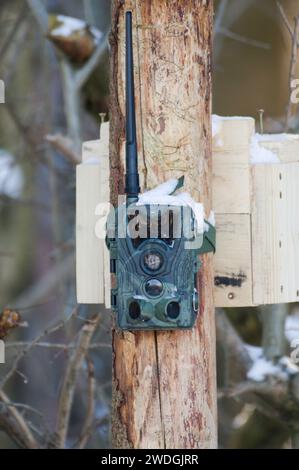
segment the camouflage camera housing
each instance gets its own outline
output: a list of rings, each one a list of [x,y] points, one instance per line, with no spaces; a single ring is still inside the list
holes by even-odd
[[[142,206],[134,204],[120,206],[108,223],[108,233],[113,235],[108,239],[111,261],[111,271],[115,276],[115,284],[112,291],[111,300],[112,308],[117,312],[117,324],[120,329],[130,330],[147,329],[185,329],[192,328],[195,322],[198,311],[199,301],[197,289],[196,275],[201,265],[198,255],[206,251],[214,251],[213,235],[214,227],[208,223],[209,230],[203,234],[195,234],[195,219],[192,211],[186,211],[186,207],[156,205],[158,206]],[[138,231],[131,230],[138,225]],[[166,220],[164,227],[161,221]],[[150,232],[155,232],[153,238]],[[143,215],[139,216],[142,208]]]

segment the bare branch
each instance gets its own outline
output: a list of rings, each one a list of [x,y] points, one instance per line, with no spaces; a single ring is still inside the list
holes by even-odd
[[[227,354],[225,367],[228,367],[228,382],[234,382],[245,379],[247,372],[251,366],[252,362],[244,343],[232,325],[223,309],[216,309],[216,324],[217,342],[222,349]]]
[[[219,5],[217,11],[214,23],[214,29],[213,27],[214,35],[215,35],[218,33],[222,23],[225,11],[227,7],[228,0],[221,0]]]
[[[1,60],[3,63],[4,57],[5,55],[13,41],[15,35],[21,24],[26,17],[27,9],[26,7],[23,7],[20,12],[15,21],[9,33],[3,43],[0,49],[0,54]]]
[[[262,317],[263,327],[263,338],[262,343],[264,355],[268,360],[275,360],[281,357],[285,354],[286,345],[285,336],[285,320],[287,313],[287,304],[278,304],[276,305],[267,305],[260,307]]]
[[[75,75],[76,86],[79,91],[82,87],[90,76],[97,65],[101,57],[107,48],[108,46],[108,38],[109,34],[106,33],[88,61]]]
[[[27,0],[27,3],[31,10],[36,20],[39,25],[42,32],[46,33],[48,28],[48,15],[47,11],[40,0]]]
[[[82,431],[77,447],[80,449],[84,449],[90,437],[95,409],[95,385],[94,366],[90,358],[87,358],[88,382],[87,401],[87,405],[86,416]]]
[[[75,165],[81,161],[81,159],[79,155],[73,148],[72,141],[68,138],[59,134],[54,134],[56,135],[46,135],[45,137],[45,141],[49,143],[58,151],[69,161],[73,164],[75,164]]]
[[[35,306],[45,299],[62,280],[69,277],[72,272],[74,265],[74,257],[73,253],[64,258],[62,261],[54,265],[53,268],[49,269],[45,275],[39,279],[16,299],[12,302],[10,302],[12,308],[19,310],[25,310],[24,305],[27,309],[31,308],[28,306]]]
[[[60,54],[59,58],[60,58],[59,62],[60,66],[63,90],[65,113],[67,123],[68,135],[73,141],[77,152],[81,151],[80,150],[81,144],[81,133],[80,110],[80,94],[77,85],[75,75],[79,72],[75,72],[74,68],[71,63]]]
[[[0,390],[0,423],[3,427],[7,433],[16,443],[22,447],[29,449],[35,449],[39,448],[39,444],[34,437],[28,425],[23,417],[20,413],[15,406],[11,406],[10,402],[7,396],[4,391]],[[1,403],[6,405],[8,406],[1,406]]]
[[[262,48],[268,50],[271,48],[270,44],[265,42],[260,41],[250,38],[244,36],[237,33],[231,31],[223,27],[219,27],[217,32],[229,38],[248,45],[255,47]]]
[[[43,342],[39,342],[35,344],[34,343],[33,347],[38,347],[52,349],[61,349],[67,351],[76,348],[76,344],[72,343],[68,344],[59,343]],[[90,350],[94,350],[100,348],[106,348],[111,349],[111,343],[100,342],[91,343],[88,349]],[[11,348],[23,348],[28,346],[29,342],[8,342],[10,343],[6,343],[6,349]]]
[[[0,381],[0,391],[4,388],[8,381],[13,375],[16,371],[19,363],[22,358],[34,347],[34,345],[40,342],[41,338],[50,334],[52,334],[63,327],[77,311],[77,307],[75,307],[70,316],[66,320],[62,320],[50,327],[45,330],[35,338],[21,351],[17,354],[13,362],[13,363],[5,377]]]
[[[278,8],[283,21],[291,37],[293,37],[293,30],[289,21],[281,4],[278,0],[276,0],[276,4]]]
[[[287,107],[285,125],[285,131],[289,130],[289,125],[291,116],[292,108],[292,103],[291,99],[292,93],[292,83],[296,75],[296,68],[298,56],[298,34],[299,16],[294,18],[294,30],[292,34],[292,48],[290,64],[289,75],[289,99]]]
[[[70,416],[78,373],[86,356],[91,340],[100,320],[100,316],[96,315],[93,319],[87,321],[81,331],[77,342],[77,346],[73,352],[67,365],[65,374],[59,399],[57,417],[57,424],[54,439],[54,446],[57,448],[64,448],[68,430]]]

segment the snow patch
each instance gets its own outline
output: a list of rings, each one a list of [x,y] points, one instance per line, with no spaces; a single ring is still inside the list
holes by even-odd
[[[282,371],[278,364],[275,364],[271,361],[270,361],[263,357],[258,358],[253,364],[251,368],[247,373],[247,378],[254,381],[258,382],[262,382],[264,380],[269,376],[275,376],[280,378],[283,380],[287,380],[288,377],[287,374]]]
[[[263,351],[261,347],[249,345],[250,344],[246,344],[245,347],[250,357],[253,362],[257,361],[263,354]]]
[[[211,211],[208,218],[208,222],[213,226],[215,227],[216,223],[215,219],[215,215],[214,211]]]
[[[256,133],[257,140],[260,142],[274,142],[272,141],[279,142],[284,142],[290,140],[297,140],[299,137],[299,135],[297,134],[289,134],[285,133],[273,134],[262,134]]]
[[[204,214],[204,209],[202,204],[195,201],[194,200],[189,193],[185,192],[180,193],[176,195],[171,194],[175,189],[177,187],[178,181],[177,179],[171,179],[158,186],[140,195],[136,205],[166,205],[181,206],[190,207],[194,213],[197,225],[197,232],[202,233],[210,228],[204,222],[205,215]],[[210,214],[211,220],[215,221],[214,216]]]
[[[89,27],[86,22],[77,18],[70,17],[62,15],[57,15],[57,19],[61,24],[51,31],[52,36],[58,36],[67,37],[71,36],[75,32],[84,30],[88,28],[94,37],[97,42],[103,37],[103,33],[94,27]]]
[[[293,314],[287,316],[285,326],[285,335],[289,342],[299,339],[299,311],[297,311]]]
[[[149,202],[142,202],[145,200],[149,200],[153,198],[161,197],[166,195],[170,195],[171,193],[175,191],[178,181],[177,179],[173,178],[159,185],[151,190],[145,192],[139,196],[139,200],[140,204],[146,204]]]
[[[223,145],[223,143],[220,137],[219,136],[221,132],[222,124],[222,120],[223,118],[217,115],[212,115],[212,137],[214,140],[214,144],[219,147]]]
[[[249,345],[246,345],[246,348],[253,363],[250,369],[247,373],[247,378],[254,381],[259,382],[263,381],[270,376],[274,376],[281,380],[288,380],[289,376],[299,372],[299,367],[294,364],[288,356],[284,356],[276,363],[270,360],[266,359],[263,355],[263,351],[261,347],[257,347]]]
[[[263,147],[260,143],[265,142],[282,142],[299,139],[299,134],[288,134],[284,133],[276,134],[261,134],[257,133],[251,138],[250,153],[250,162],[253,164],[259,164],[280,163],[279,159],[275,153],[268,149]],[[216,147],[221,147],[223,144],[221,137],[220,139],[222,124],[222,122],[226,120],[247,120],[253,118],[242,116],[221,116],[214,114],[212,116],[212,134],[213,142]]]
[[[217,134],[219,134],[221,130],[221,124],[222,118],[220,116],[216,115],[212,115],[212,135],[213,139]]]
[[[214,211],[211,211],[207,220],[211,226],[212,225],[214,228],[216,224],[215,220],[215,216]],[[208,232],[210,227],[209,226],[204,220],[204,232]],[[206,219],[206,217],[203,218]]]
[[[259,144],[259,139],[257,134],[256,134],[251,138],[250,151],[250,160],[252,164],[259,164],[280,163],[279,159],[275,153],[270,150],[263,147]]]
[[[23,188],[24,184],[24,180],[23,173],[20,167],[16,162],[14,157],[8,152],[3,149],[0,149],[0,194],[13,198],[17,198],[21,195]]]

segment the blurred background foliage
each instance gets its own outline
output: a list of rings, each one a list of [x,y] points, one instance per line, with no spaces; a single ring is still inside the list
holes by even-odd
[[[20,327],[11,330],[7,338],[6,365],[0,365],[0,392],[5,389],[5,397],[0,396],[0,448],[23,446],[6,428],[7,422],[1,415],[10,408],[4,404],[6,397],[26,419],[30,431],[41,446],[55,446],[57,417],[66,370],[70,367],[73,351],[88,317],[100,313],[100,324],[88,347],[89,353],[78,374],[65,445],[71,447],[107,448],[110,444],[109,425],[111,378],[110,313],[99,306],[76,306],[75,294],[74,261],[75,166],[79,158],[80,142],[97,138],[99,131],[99,113],[109,113],[109,46],[107,38],[110,26],[110,0],[47,0],[42,2],[17,0],[0,0],[0,78],[6,83],[6,102],[0,106],[0,312],[7,308],[17,310],[22,317]],[[264,109],[264,124],[266,133],[283,131],[289,95],[289,75],[291,52],[291,39],[275,0],[217,0],[215,5],[213,100],[213,112],[222,115],[248,115],[257,118],[259,109]],[[258,405],[255,399],[220,394],[221,390],[244,380],[243,362],[230,355],[225,338],[233,332],[247,344],[257,346],[263,345],[264,312],[260,309],[230,309],[216,314],[221,319],[218,328],[219,439],[221,448],[278,448],[298,445],[297,410],[289,412],[274,413]],[[67,44],[68,55],[55,45],[47,27],[47,13],[78,18],[102,32],[100,42],[90,43],[93,35],[87,37],[88,47],[84,61],[74,45],[71,58]],[[297,0],[282,0],[281,5],[292,26],[294,17],[299,14],[299,5]],[[72,89],[75,73],[83,69],[87,73],[80,88]],[[293,108],[288,131],[298,132],[298,110]],[[296,304],[282,308],[284,316],[296,313]],[[89,62],[92,54],[98,54],[94,65]],[[78,110],[79,120],[75,119],[73,109]],[[90,364],[94,368],[95,386]],[[36,8],[39,2],[46,10]],[[92,389],[95,399],[89,399]]]

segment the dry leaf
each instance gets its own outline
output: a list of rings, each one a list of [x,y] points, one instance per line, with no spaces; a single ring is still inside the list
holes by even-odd
[[[21,319],[21,315],[17,311],[6,308],[6,310],[5,308],[1,314],[0,312],[0,339],[3,340],[9,334],[11,330],[21,325],[22,321]]]

